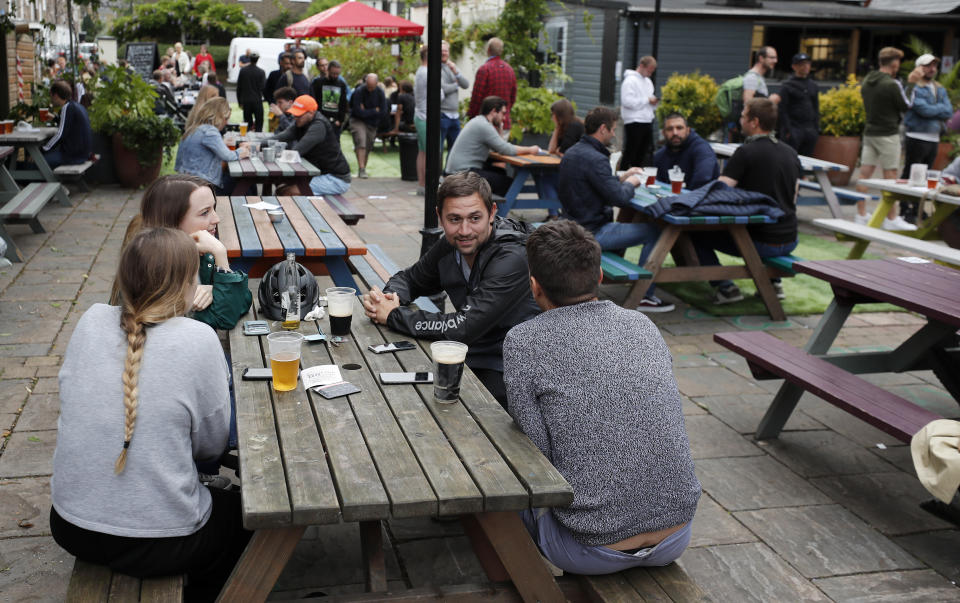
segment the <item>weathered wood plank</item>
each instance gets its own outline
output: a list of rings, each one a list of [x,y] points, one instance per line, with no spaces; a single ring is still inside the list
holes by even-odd
[[[258,237],[260,241],[262,250],[262,257],[284,257],[284,250],[273,224],[265,211],[259,210],[250,210],[250,214],[257,232]],[[258,197],[247,197],[247,203],[256,203],[262,200]]]
[[[294,196],[293,200],[325,247],[325,255],[346,255],[347,250],[340,238],[327,221],[305,197],[301,196]]]
[[[219,240],[223,243],[227,250],[228,257],[241,257],[241,251],[239,239],[234,220],[232,205],[229,197],[225,196],[220,196],[216,198],[216,210],[220,219],[217,230]]]
[[[360,238],[352,228],[346,225],[333,208],[323,201],[315,197],[309,198],[312,203],[337,234],[347,249],[347,255],[362,255],[366,254],[366,245]]]
[[[633,603],[643,600],[627,579],[623,572],[613,574],[580,576],[581,584],[589,599],[597,603]]]
[[[263,252],[257,232],[249,209],[243,206],[246,202],[246,197],[240,196],[233,196],[230,198],[233,211],[235,223],[240,243],[242,257],[262,257]]]
[[[140,602],[167,603],[181,603],[184,598],[184,587],[183,576],[166,576],[168,577],[144,578],[141,583],[140,598]]]
[[[244,514],[244,524],[247,529],[288,526],[292,520],[291,503],[289,499],[271,400],[272,387],[269,381],[242,381],[242,372],[246,367],[266,367],[259,337],[243,335],[241,327],[229,331],[231,358],[235,391],[241,477],[243,484],[241,495]],[[241,322],[256,318],[252,307]],[[251,290],[256,290],[259,281],[250,280]]]
[[[637,567],[622,572],[631,586],[635,589],[643,601],[670,603],[673,601],[667,593],[661,588],[648,569],[659,569],[657,568],[645,568]]]
[[[303,244],[305,249],[304,256],[322,256],[326,255],[326,248],[319,236],[302,212],[299,207],[290,196],[275,197],[282,207],[290,224]]]
[[[81,603],[106,602],[108,598],[112,571],[107,567],[88,563],[75,559],[66,598],[67,603]]]
[[[304,256],[306,250],[301,240],[294,229],[288,213],[280,222],[272,223],[276,233],[278,236],[285,253],[293,253],[298,256]],[[261,197],[266,202],[276,205],[281,205],[276,197],[270,196]]]
[[[647,568],[648,573],[667,594],[673,602],[700,602],[711,601],[711,599],[676,562],[666,566]]]
[[[110,589],[108,600],[111,603],[124,603],[141,600],[141,580],[127,575],[114,573],[111,580]],[[181,579],[181,589],[182,587],[182,576]]]

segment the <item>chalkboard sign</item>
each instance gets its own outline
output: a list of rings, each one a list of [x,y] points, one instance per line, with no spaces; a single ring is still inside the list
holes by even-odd
[[[133,69],[145,79],[150,80],[154,71],[159,65],[159,56],[156,42],[138,42],[136,43],[128,43],[126,47],[126,59]]]

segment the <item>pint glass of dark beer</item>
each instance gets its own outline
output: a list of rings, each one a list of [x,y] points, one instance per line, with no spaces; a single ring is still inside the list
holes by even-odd
[[[327,301],[331,334],[339,336],[346,336],[350,334],[350,330],[354,304],[355,300],[356,290],[349,287],[334,287],[325,289]]]
[[[444,403],[452,403],[457,401],[459,397],[461,379],[466,355],[469,347],[463,343],[452,341],[434,341],[430,347],[434,365],[434,397],[437,402]]]

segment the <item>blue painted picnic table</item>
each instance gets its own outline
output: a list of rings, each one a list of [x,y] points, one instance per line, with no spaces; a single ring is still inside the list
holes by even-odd
[[[278,188],[289,185],[295,186],[301,195],[312,195],[309,183],[312,178],[321,174],[321,170],[303,158],[296,162],[267,162],[259,158],[246,158],[227,163],[229,175],[234,181],[233,195],[257,194],[257,184],[261,185],[261,194],[268,195],[273,191],[273,186]]]
[[[216,198],[216,209],[221,221],[218,226],[219,237],[226,247],[231,265],[244,271],[254,278],[262,276],[267,269],[284,258],[287,253],[294,253],[299,261],[316,275],[330,274],[338,286],[357,287],[345,259],[351,255],[366,255],[366,246],[356,233],[340,219],[335,210],[318,197],[295,196],[264,197],[222,196]],[[245,204],[254,204],[261,201],[280,206],[285,215],[280,222],[272,222],[265,211],[246,207]]]
[[[783,321],[786,317],[769,278],[781,275],[775,268],[766,266],[757,253],[747,229],[750,224],[776,223],[776,220],[764,215],[734,216],[730,215],[688,216],[666,214],[658,219],[661,233],[644,267],[651,275],[640,274],[633,284],[625,302],[624,307],[635,307],[643,297],[651,282],[681,282],[749,278],[753,280],[770,315],[774,320]],[[744,265],[701,266],[689,236],[693,232],[711,230],[728,231],[744,261]],[[645,220],[644,208],[656,201],[660,197],[672,195],[669,188],[639,186],[631,206],[635,211],[634,221]],[[662,266],[668,254],[672,254],[676,267],[666,267]]]
[[[528,209],[535,208],[553,210],[560,210],[560,205],[558,195],[552,179],[544,176],[550,174],[555,175],[558,171],[561,159],[559,156],[543,153],[539,155],[522,155],[510,156],[491,152],[490,157],[497,161],[501,161],[514,167],[515,175],[511,185],[504,197],[505,201],[498,209],[498,215],[505,217],[511,209]],[[520,192],[536,192],[537,199],[518,199]],[[534,189],[529,189],[526,183],[532,177],[534,181]]]

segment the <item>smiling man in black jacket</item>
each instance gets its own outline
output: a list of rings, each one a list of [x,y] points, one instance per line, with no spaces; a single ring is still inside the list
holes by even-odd
[[[525,247],[527,232],[526,225],[497,217],[489,184],[475,172],[461,172],[445,178],[437,192],[439,220],[445,235],[413,266],[394,275],[386,284],[382,292],[375,287],[363,297],[363,303],[368,317],[397,331],[424,339],[461,341],[469,346],[466,363],[496,399],[506,408],[502,353],[503,339],[510,328],[529,319],[540,311],[531,294]],[[413,299],[446,291],[455,309],[452,313],[432,313],[408,306]]]

